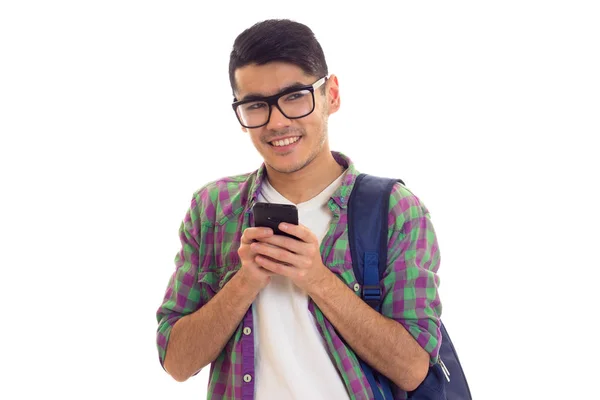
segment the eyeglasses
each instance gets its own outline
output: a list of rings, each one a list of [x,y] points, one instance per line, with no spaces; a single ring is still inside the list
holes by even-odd
[[[297,86],[290,88],[272,96],[235,101],[232,106],[241,125],[246,128],[256,128],[264,126],[269,123],[273,105],[288,119],[297,119],[302,118],[312,113],[315,107],[314,91],[326,82],[327,77],[323,77],[311,85]]]

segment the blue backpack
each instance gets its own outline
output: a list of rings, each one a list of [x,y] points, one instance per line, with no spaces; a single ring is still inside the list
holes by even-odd
[[[348,218],[349,224],[349,238],[354,274],[362,288],[361,296],[364,301],[380,313],[381,299],[380,282],[387,263],[387,224],[390,193],[397,181],[404,185],[402,180],[377,177],[361,173],[357,178],[349,200]],[[472,400],[470,390],[454,347],[443,324],[441,328],[442,339],[439,354],[439,362],[431,366],[425,379],[419,387],[408,394],[408,399],[419,400]],[[393,400],[390,380],[373,369],[367,364],[359,359],[362,368],[366,375],[375,396],[375,400]],[[378,390],[377,381],[382,390]]]

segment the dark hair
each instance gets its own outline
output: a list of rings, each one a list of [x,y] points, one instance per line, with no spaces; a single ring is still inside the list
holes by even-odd
[[[306,74],[321,77],[328,75],[328,70],[323,51],[312,30],[305,25],[288,19],[271,19],[257,23],[244,31],[236,38],[230,55],[229,72],[230,83],[233,91],[236,91],[235,73],[236,69],[252,64],[262,65],[277,61],[291,63],[301,68]]]

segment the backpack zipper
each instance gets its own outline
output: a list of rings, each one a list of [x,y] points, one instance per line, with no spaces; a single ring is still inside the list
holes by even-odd
[[[448,382],[450,382],[450,373],[443,362],[441,358],[439,358],[439,362],[443,372]]]

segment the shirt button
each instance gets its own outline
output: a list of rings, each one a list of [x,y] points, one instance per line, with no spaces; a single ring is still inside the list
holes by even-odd
[[[252,379],[251,375],[249,374],[245,374],[243,378],[244,382],[249,383]]]
[[[360,286],[357,282],[354,286],[354,291],[357,292],[360,290]]]
[[[251,328],[247,327],[246,326],[243,330],[244,335],[250,335],[251,331],[252,332]]]

